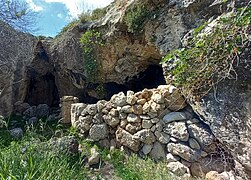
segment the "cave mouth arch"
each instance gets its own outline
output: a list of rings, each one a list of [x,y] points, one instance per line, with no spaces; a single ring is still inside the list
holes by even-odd
[[[108,100],[115,94],[122,92],[126,93],[129,90],[133,90],[131,91],[137,92],[141,91],[146,88],[149,89],[156,88],[160,85],[166,84],[163,73],[163,68],[159,65],[149,65],[147,69],[144,71],[140,72],[136,75],[132,77],[127,77],[125,83],[123,84],[119,84],[114,82],[110,82],[102,84],[103,91],[105,92],[103,97],[102,98],[92,97],[90,95],[86,95],[80,99],[85,103],[95,103],[99,100],[103,99]],[[89,88],[89,90],[98,89],[100,86],[100,84],[90,84],[87,88],[87,92]]]
[[[25,98],[25,102],[26,102],[32,106],[36,106],[40,104],[46,104],[51,107],[58,107],[59,105],[60,100],[58,90],[55,81],[55,77],[52,73],[48,73],[44,75],[40,75],[34,71],[35,72],[30,72],[28,83],[27,93]]]

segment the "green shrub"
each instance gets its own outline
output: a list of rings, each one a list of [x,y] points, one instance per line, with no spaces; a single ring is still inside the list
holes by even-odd
[[[128,25],[128,30],[129,32],[137,34],[142,32],[144,26],[146,21],[151,13],[149,12],[144,4],[136,4],[136,5],[129,9],[130,10],[126,13],[125,20],[127,27]]]
[[[97,56],[98,52],[97,53],[98,47],[105,45],[104,44],[104,43],[101,36],[101,33],[93,30],[88,30],[82,35],[80,39],[80,43],[82,47],[83,51],[84,68],[86,71],[87,80],[91,82],[98,80],[99,66],[99,64],[97,60]]]
[[[250,25],[251,13],[251,8],[243,8],[229,16],[225,16],[217,20],[217,24],[210,33],[204,31],[207,24],[201,26],[194,30],[194,36],[188,43],[187,48],[178,49],[170,53],[164,57],[162,62],[167,62],[172,63],[175,59],[175,68],[170,71],[173,78],[171,81],[177,86],[181,88],[184,94],[187,96],[191,95],[195,98],[200,98],[204,95],[207,94],[213,86],[226,78],[236,76],[234,69],[234,65],[237,63],[239,55],[246,44],[250,40],[246,31]]]
[[[106,6],[105,8],[99,8],[95,9],[92,11],[85,11],[80,14],[82,15],[79,15],[80,22],[84,23],[88,21],[98,20],[99,19],[105,15],[107,11],[107,10]]]

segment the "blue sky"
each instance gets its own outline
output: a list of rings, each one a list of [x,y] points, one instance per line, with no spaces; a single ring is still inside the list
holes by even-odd
[[[39,14],[38,25],[39,30],[36,35],[52,36],[53,37],[59,33],[61,29],[75,18],[77,18],[79,14],[84,10],[88,10],[94,9],[100,7],[104,7],[106,6],[114,0],[25,0],[29,5],[31,9]]]

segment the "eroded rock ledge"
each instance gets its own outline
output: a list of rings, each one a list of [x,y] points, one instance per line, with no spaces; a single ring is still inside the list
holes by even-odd
[[[210,171],[219,171],[217,172],[229,171],[235,165],[229,159],[228,155],[218,142],[207,125],[199,119],[190,107],[186,104],[185,100],[174,86],[168,85],[162,85],[155,89],[146,89],[136,93],[128,91],[126,95],[124,93],[120,93],[113,96],[110,101],[106,101],[102,100],[95,104],[76,103],[71,105],[71,120],[72,124],[79,132],[83,137],[88,138],[110,149],[117,148],[124,148],[129,152],[133,152],[143,156],[149,156],[155,160],[163,160],[167,162],[169,169],[173,172],[182,176],[190,175],[204,177]],[[66,101],[70,97],[65,97]]]

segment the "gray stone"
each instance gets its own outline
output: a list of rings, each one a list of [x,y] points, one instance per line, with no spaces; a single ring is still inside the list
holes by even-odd
[[[193,119],[189,119],[187,122],[188,125],[193,124],[200,123],[201,121],[195,118],[191,118]]]
[[[94,116],[97,112],[97,105],[95,104],[88,104],[84,110],[82,111],[81,115],[84,116],[89,114],[90,115]]]
[[[103,139],[105,139],[108,135],[108,129],[106,124],[100,124],[96,125],[97,124],[93,125],[90,129],[89,134],[90,138],[96,141]]]
[[[33,106],[29,108],[23,112],[23,116],[27,119],[32,118],[30,117],[35,117],[36,115],[36,111],[37,107],[35,106]]]
[[[150,144],[144,144],[143,148],[142,149],[142,153],[143,151],[144,155],[146,155],[150,153],[153,147],[153,145],[152,144],[148,145]]]
[[[150,157],[157,161],[161,160],[165,160],[166,156],[166,153],[164,149],[163,144],[162,146],[159,142],[155,142],[153,145],[153,147],[149,155],[150,155]]]
[[[125,120],[127,118],[127,114],[122,112],[119,112],[119,119],[121,120]]]
[[[214,139],[214,137],[210,130],[207,126],[202,124],[203,123],[192,124],[188,126],[188,129],[190,136],[197,140],[197,141],[200,145],[202,149],[206,148],[206,146],[208,146],[212,144]]]
[[[149,120],[142,120],[142,128],[146,129],[150,129],[152,126],[153,125],[151,121]]]
[[[201,156],[201,151],[191,149],[190,147],[184,144],[178,143],[179,144],[173,143],[169,143],[167,146],[168,151],[174,155],[178,155],[179,156],[185,160],[189,162],[193,162],[198,161]]]
[[[181,112],[171,112],[164,116],[163,121],[165,123],[170,123],[174,121],[179,121],[183,120],[183,121],[187,119],[185,113]]]
[[[187,173],[189,173],[189,171],[188,167],[187,167],[180,162],[176,161],[178,162],[172,162],[168,163],[167,168],[173,173],[178,176],[182,176],[186,174]]]
[[[94,117],[92,118],[92,121],[94,124],[100,124],[104,122],[104,117],[102,116],[102,113],[98,113],[94,115]],[[105,116],[105,115],[104,115]],[[91,117],[91,116],[90,116]]]
[[[165,104],[160,104],[153,102],[151,104],[150,112],[154,113],[158,113],[157,114],[165,109]]]
[[[161,144],[166,144],[170,142],[170,135],[167,134],[163,132],[161,132],[160,135],[159,139],[158,137],[159,142],[163,143]]]
[[[199,151],[200,147],[200,146],[198,142],[194,139],[193,138],[189,138],[189,146],[193,149],[198,149]]]
[[[141,130],[141,124],[139,123],[129,123],[127,124],[125,129],[130,133],[133,134],[140,130]]]
[[[28,122],[29,125],[34,124],[38,122],[38,118],[37,117],[33,117],[29,119]]]
[[[84,133],[90,130],[92,123],[92,118],[89,114],[88,116],[81,116],[79,117],[79,121],[78,121],[75,123],[78,130],[79,128],[81,132]]]
[[[106,123],[110,126],[114,128],[115,127],[120,124],[120,121],[118,117],[113,117],[108,115],[104,115],[103,117]]]
[[[138,131],[135,135],[134,133],[134,138],[144,143],[145,144],[153,144],[151,143],[155,142],[156,139],[154,135],[151,131],[150,129],[145,129]]]
[[[154,118],[150,120],[152,121],[151,122],[154,124],[158,123],[160,120],[159,118]]]
[[[130,105],[125,105],[127,106],[123,106],[121,109],[121,112],[126,113],[128,114],[133,112],[132,106]]]
[[[116,107],[119,106],[121,107],[126,105],[127,104],[126,100],[127,102],[127,98],[123,92],[121,92],[112,96],[110,102],[111,100],[111,104],[112,102]]]
[[[100,161],[100,154],[95,148],[91,148],[91,155],[88,159],[88,163],[90,166],[93,165],[98,164]]]
[[[102,100],[101,100],[96,103],[97,105],[97,110],[98,112],[102,112],[103,108],[105,108],[105,106],[107,102],[108,101]]]
[[[156,118],[158,115],[158,113],[154,112],[148,112],[147,115],[148,115],[152,118]]]
[[[72,136],[63,136],[65,137],[57,138],[53,138],[47,143],[46,144],[50,151],[52,151],[56,153],[70,153],[74,154],[78,153],[78,150],[79,144],[76,138]],[[48,150],[47,148],[46,150]]]
[[[46,104],[39,104],[36,109],[36,117],[41,118],[45,118],[49,116],[50,111],[50,107]]]
[[[15,128],[10,130],[9,131],[11,136],[15,138],[21,138],[22,137],[24,132],[23,131],[21,128]]]
[[[132,109],[133,113],[137,115],[141,115],[143,112],[142,105],[133,105]]]
[[[156,129],[156,125],[154,125],[151,127],[151,131],[154,133]]]
[[[1,115],[0,116],[0,128],[3,128],[5,125],[4,117]]]
[[[137,123],[137,122],[141,122],[141,119],[139,118],[140,117],[134,114],[128,114],[127,119],[128,122]]]
[[[189,137],[189,134],[187,130],[185,122],[172,122],[168,124],[167,124],[163,131],[166,133],[171,135],[171,136],[176,138],[182,141],[188,141]]]
[[[118,143],[126,147],[127,147],[135,152],[138,152],[140,147],[140,141],[136,140],[131,134],[121,128],[118,128],[116,132],[116,139]]]

